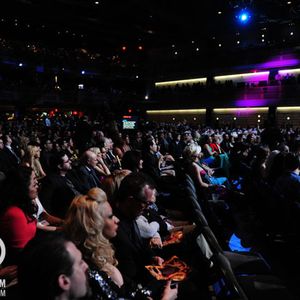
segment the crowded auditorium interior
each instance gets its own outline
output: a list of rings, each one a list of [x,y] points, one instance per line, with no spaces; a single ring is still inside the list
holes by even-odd
[[[15,300],[62,300],[75,299],[98,300],[121,299],[186,300],[300,300],[300,186],[300,0],[211,0],[207,1],[147,0],[2,0],[0,16],[0,298]]]

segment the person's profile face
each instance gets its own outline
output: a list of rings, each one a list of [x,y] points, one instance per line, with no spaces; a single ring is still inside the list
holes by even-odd
[[[143,188],[141,194],[141,196],[137,197],[129,196],[127,200],[126,208],[126,212],[127,216],[134,219],[141,215],[146,208],[151,204],[152,204],[153,193],[155,192],[155,189],[152,189],[147,183]]]
[[[69,253],[73,262],[73,271],[69,278],[70,280],[70,287],[69,291],[70,299],[76,299],[84,297],[89,294],[89,287],[87,277],[88,266],[84,260],[82,258],[82,254],[72,242],[67,242],[66,247],[66,249]]]
[[[110,202],[105,202],[102,207],[102,212],[101,212],[104,221],[103,234],[107,239],[111,239],[116,236],[118,227],[119,219],[114,215],[111,207],[109,203]]]
[[[29,195],[28,195],[30,199],[34,199],[37,198],[38,192],[38,182],[36,178],[35,174],[32,170],[31,178],[30,179],[30,183],[28,189],[28,191]]]

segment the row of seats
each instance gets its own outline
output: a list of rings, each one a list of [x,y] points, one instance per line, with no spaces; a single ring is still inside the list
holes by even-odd
[[[271,268],[260,253],[248,253],[223,250],[216,236],[211,228],[208,220],[203,209],[203,199],[200,198],[192,178],[186,174],[185,179],[186,198],[193,210],[193,218],[196,224],[199,234],[197,241],[201,255],[205,255],[211,262],[211,270],[218,275],[213,283],[215,292],[218,299],[239,299],[243,300],[260,299],[296,299],[288,290],[284,282],[272,274]]]

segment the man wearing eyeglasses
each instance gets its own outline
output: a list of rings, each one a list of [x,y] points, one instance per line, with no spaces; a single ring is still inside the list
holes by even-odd
[[[121,183],[118,193],[115,212],[120,221],[117,236],[112,241],[116,249],[116,256],[119,263],[118,267],[126,281],[132,280],[136,282],[140,282],[145,283],[148,275],[144,266],[148,264],[162,264],[163,260],[161,257],[155,256],[150,247],[148,242],[141,237],[136,221],[136,218],[142,214],[143,210],[151,204],[151,200],[153,196],[154,187],[145,175],[139,172],[140,173],[133,173],[125,177]]]

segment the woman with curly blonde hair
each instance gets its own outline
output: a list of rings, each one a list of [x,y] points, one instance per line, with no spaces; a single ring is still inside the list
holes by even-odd
[[[87,195],[80,195],[75,197],[67,213],[64,228],[67,235],[76,245],[81,251],[84,258],[91,267],[103,271],[120,287],[123,285],[123,279],[121,274],[117,268],[116,269],[117,262],[114,256],[114,251],[109,240],[115,236],[117,231],[119,221],[118,218],[113,215],[111,207],[104,191],[98,188],[94,188],[88,191]]]

